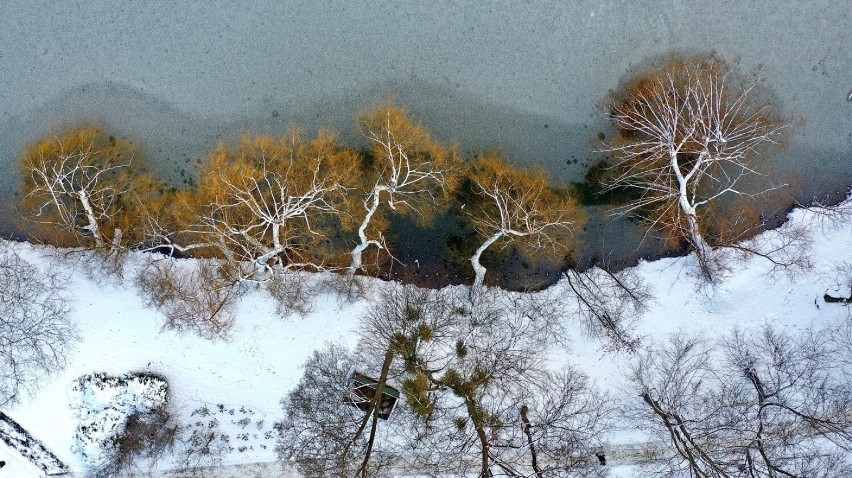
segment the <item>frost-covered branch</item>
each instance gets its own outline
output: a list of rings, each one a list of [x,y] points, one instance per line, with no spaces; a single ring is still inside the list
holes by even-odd
[[[191,229],[190,237],[197,239],[181,249],[212,247],[229,263],[238,270],[241,280],[266,280],[288,269],[301,268],[320,269],[324,267],[317,246],[325,240],[335,218],[342,210],[342,199],[347,189],[343,179],[354,165],[354,157],[337,146],[333,135],[321,133],[316,139],[305,141],[293,130],[289,136],[277,138],[262,137],[245,137],[237,148],[230,149],[222,146],[210,156],[210,162],[202,173],[200,181],[201,210]]]
[[[564,195],[559,195],[551,189],[549,178],[541,169],[528,171],[512,167],[494,153],[476,158],[470,165],[468,174],[477,203],[465,211],[476,230],[485,239],[476,250],[470,260],[475,276],[472,291],[481,289],[487,269],[479,261],[484,251],[499,241],[522,244],[528,249],[538,251],[546,250],[559,252],[571,249],[573,237],[584,220],[576,201]]]
[[[24,174],[24,207],[33,221],[39,224],[47,225],[71,237],[73,243],[92,246],[101,250],[115,249],[122,245],[122,216],[127,214],[130,207],[133,179],[130,174],[132,150],[126,142],[108,138],[96,127],[85,127],[67,131],[42,140],[28,148],[20,161]]]

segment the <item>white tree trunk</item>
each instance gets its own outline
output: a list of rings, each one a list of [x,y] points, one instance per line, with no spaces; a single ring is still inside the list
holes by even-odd
[[[93,237],[98,248],[104,248],[105,243],[100,230],[95,213],[89,200],[88,194],[85,190],[81,190],[78,194],[81,204],[87,216],[88,224],[85,228],[89,230]]]
[[[687,228],[688,238],[692,246],[697,257],[702,274],[709,281],[713,282],[714,276],[710,263],[711,252],[712,248],[704,239],[701,233],[698,223],[696,207],[689,199],[687,191],[687,187],[690,180],[694,180],[694,175],[699,167],[699,163],[704,159],[706,152],[702,152],[696,164],[690,172],[684,176],[680,169],[677,155],[678,151],[671,147],[669,152],[672,169],[675,173],[679,188],[678,193],[678,201],[680,209],[687,219]]]
[[[684,194],[681,196],[680,203],[681,209],[686,216],[687,220],[688,233],[690,242],[698,259],[701,270],[706,279],[713,281],[714,275],[710,263],[712,248],[704,239],[699,228],[697,216],[695,208],[689,203]]]
[[[470,260],[475,274],[474,281],[471,292],[481,289],[487,269],[480,264],[480,258],[483,252],[506,233],[503,231],[498,231],[491,236],[484,242],[479,247],[471,258]]]
[[[373,198],[372,203],[367,212],[361,224],[358,229],[358,234],[360,242],[351,252],[351,262],[347,272],[347,278],[352,279],[357,271],[362,268],[362,253],[371,245],[376,245],[380,250],[382,247],[378,241],[368,239],[366,235],[366,230],[372,218],[376,212],[380,204],[380,194],[385,188],[376,185],[372,194]]]

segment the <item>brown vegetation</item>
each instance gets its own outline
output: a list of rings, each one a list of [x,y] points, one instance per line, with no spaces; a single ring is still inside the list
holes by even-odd
[[[177,264],[169,261],[159,261],[142,270],[136,278],[136,286],[148,306],[156,309],[162,313],[165,319],[163,328],[178,331],[188,331],[209,339],[226,339],[234,320],[234,307],[240,295],[239,283],[224,276],[222,268],[217,264],[209,260],[199,260],[192,263]]]
[[[362,194],[352,194],[348,209],[352,221],[345,224],[357,229],[358,242],[351,252],[351,262],[347,271],[350,278],[363,267],[362,254],[372,246],[380,250],[387,250],[384,235],[388,226],[386,213],[410,215],[422,224],[428,224],[432,220],[434,213],[445,205],[454,187],[457,176],[456,172],[461,163],[455,148],[442,144],[433,138],[425,128],[411,120],[404,109],[389,103],[385,103],[360,115],[358,119],[359,128],[371,145],[370,154],[362,159],[362,173],[358,179],[358,191]],[[385,203],[388,209],[380,208]]]
[[[685,240],[696,253],[704,276],[712,280],[715,274],[712,248],[729,244],[759,224],[756,197],[775,192],[785,185],[775,184],[767,174],[770,150],[782,146],[790,129],[791,120],[781,116],[760,90],[763,80],[759,73],[749,75],[740,73],[735,62],[727,62],[712,52],[685,59],[673,58],[638,75],[627,83],[619,93],[610,99],[609,109],[617,134],[605,145],[612,161],[604,175],[605,192],[620,189],[636,193],[616,213],[636,215],[669,237]]]
[[[236,146],[220,145],[210,153],[199,175],[198,186],[194,191],[180,193],[177,202],[181,211],[174,214],[178,223],[184,223],[180,235],[189,239],[182,249],[204,249],[206,253],[227,261],[242,280],[252,279],[265,280],[284,270],[294,268],[320,268],[333,256],[328,239],[343,209],[343,201],[349,188],[347,181],[357,163],[356,154],[337,145],[335,134],[322,131],[314,138],[305,139],[295,127],[280,137],[259,136],[244,136]]]
[[[145,222],[137,219],[145,206],[139,201],[143,198],[152,200],[163,187],[142,169],[137,151],[129,141],[109,136],[96,126],[86,125],[53,133],[26,148],[20,162],[23,175],[23,193],[22,208],[26,218],[30,220],[33,234],[38,238],[60,246],[80,246],[111,251],[124,247],[135,246],[143,241]]]
[[[474,289],[483,283],[486,270],[480,263],[481,254],[493,244],[500,242],[505,246],[512,243],[527,256],[540,258],[549,253],[559,258],[576,246],[575,239],[585,217],[577,201],[566,192],[558,192],[551,188],[549,176],[540,168],[522,169],[513,167],[495,153],[479,156],[468,165],[467,178],[470,182],[473,202],[465,212],[479,236],[485,238],[470,260],[475,273]]]

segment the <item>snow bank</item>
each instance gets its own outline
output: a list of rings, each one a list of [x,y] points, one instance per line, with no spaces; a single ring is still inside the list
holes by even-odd
[[[70,470],[51,452],[38,440],[32,436],[16,422],[0,411],[0,440],[13,450],[19,454],[30,463],[43,471],[46,475],[56,475],[66,473]],[[11,472],[11,470],[3,470],[6,472]]]

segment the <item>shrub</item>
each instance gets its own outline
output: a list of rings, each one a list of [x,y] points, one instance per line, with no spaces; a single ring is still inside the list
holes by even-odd
[[[179,428],[173,423],[171,414],[168,410],[169,398],[168,382],[162,376],[145,373],[132,373],[113,378],[101,373],[81,376],[72,387],[70,395],[71,403],[80,420],[74,439],[74,449],[81,454],[89,469],[87,474],[93,478],[106,478],[120,475],[136,468],[141,460],[145,459],[150,463],[156,462],[165,452],[171,449]]]
[[[179,264],[173,261],[160,261],[141,271],[136,279],[136,285],[147,306],[155,308],[163,314],[165,320],[162,328],[179,331],[188,331],[208,339],[226,338],[234,320],[234,306],[241,293],[239,286],[235,281],[223,276],[215,260],[198,260],[191,263]]]

